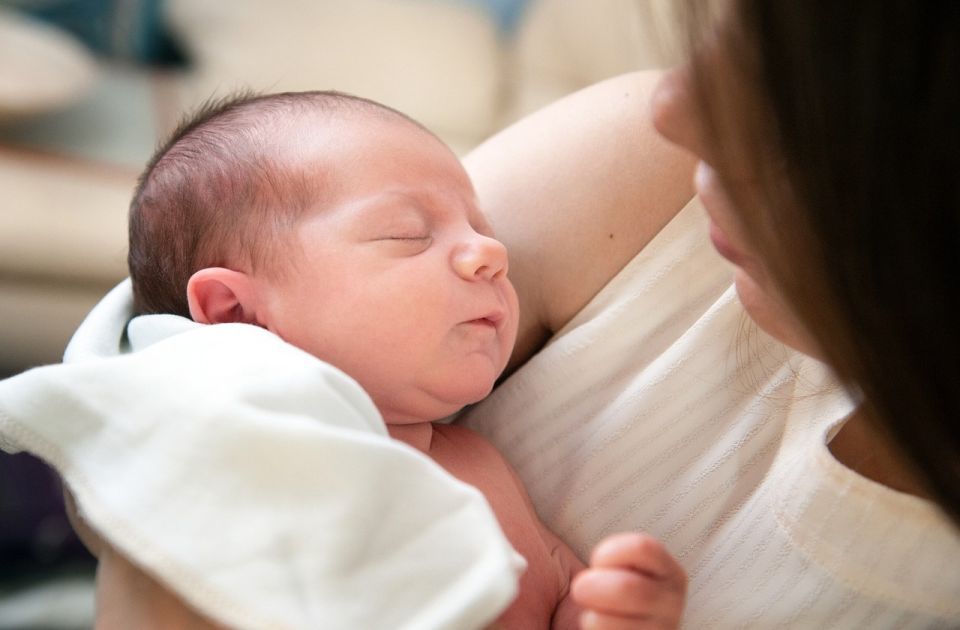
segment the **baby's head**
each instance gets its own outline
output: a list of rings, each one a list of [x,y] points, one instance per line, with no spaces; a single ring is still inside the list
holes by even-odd
[[[518,311],[516,295],[507,277],[507,255],[477,207],[472,185],[455,155],[433,135],[406,116],[370,101],[336,93],[313,92],[240,98],[208,107],[178,130],[147,166],[131,206],[129,263],[138,313],[178,313],[204,323],[240,322],[258,325],[350,374],[368,391],[389,424],[435,420],[485,396],[507,363],[516,335]]]

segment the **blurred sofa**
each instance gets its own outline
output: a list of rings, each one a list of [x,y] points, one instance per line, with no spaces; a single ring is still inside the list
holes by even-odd
[[[242,87],[264,90],[340,89],[383,101],[421,120],[462,154],[511,121],[573,90],[626,71],[664,65],[676,54],[667,24],[670,0],[207,0],[153,0],[158,25],[177,44],[187,64],[165,69],[126,57],[110,57],[8,8],[0,9],[0,188],[4,191],[0,217],[0,374],[9,374],[34,365],[59,361],[69,336],[96,301],[125,274],[126,208],[140,167],[183,112],[208,97]],[[137,0],[110,4],[137,8]]]

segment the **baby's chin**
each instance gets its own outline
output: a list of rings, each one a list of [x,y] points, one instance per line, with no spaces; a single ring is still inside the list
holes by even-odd
[[[503,368],[481,375],[479,375],[469,383],[469,387],[464,391],[460,400],[460,408],[470,404],[476,403],[487,397],[493,390],[498,378],[502,372]]]
[[[437,416],[431,420],[437,420],[448,417],[458,412],[469,405],[479,402],[487,397],[493,389],[495,382],[495,378],[488,381],[483,381],[477,382],[469,391],[465,391],[457,395],[444,399],[438,400],[438,407]]]
[[[496,378],[483,377],[472,381],[466,380],[458,386],[435,390],[426,389],[411,393],[403,399],[377,405],[387,424],[411,424],[419,422],[431,422],[447,418],[455,414],[468,405],[476,403],[487,397],[493,388]]]

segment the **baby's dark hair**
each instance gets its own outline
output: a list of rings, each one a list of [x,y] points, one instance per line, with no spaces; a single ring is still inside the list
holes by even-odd
[[[331,118],[341,115],[364,115],[421,125],[400,112],[370,100],[330,90],[260,95],[246,92],[208,101],[184,120],[154,154],[139,179],[129,210],[129,244],[128,265],[133,287],[136,314],[169,313],[190,317],[185,288],[193,272],[213,266],[231,267],[239,261],[255,269],[268,263],[279,237],[322,192],[325,175],[284,157],[284,151],[273,139],[305,114]]]

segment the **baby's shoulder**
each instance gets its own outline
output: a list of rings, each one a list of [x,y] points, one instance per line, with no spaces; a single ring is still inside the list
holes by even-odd
[[[434,424],[434,432],[433,445],[441,448],[444,447],[460,449],[469,449],[479,456],[492,457],[503,460],[502,456],[493,444],[483,436],[475,431],[463,426],[451,424]]]
[[[485,471],[485,476],[489,477],[495,475],[513,478],[515,474],[510,465],[493,444],[480,434],[468,428],[456,425],[435,424],[429,455],[458,477],[461,472],[470,470]]]

